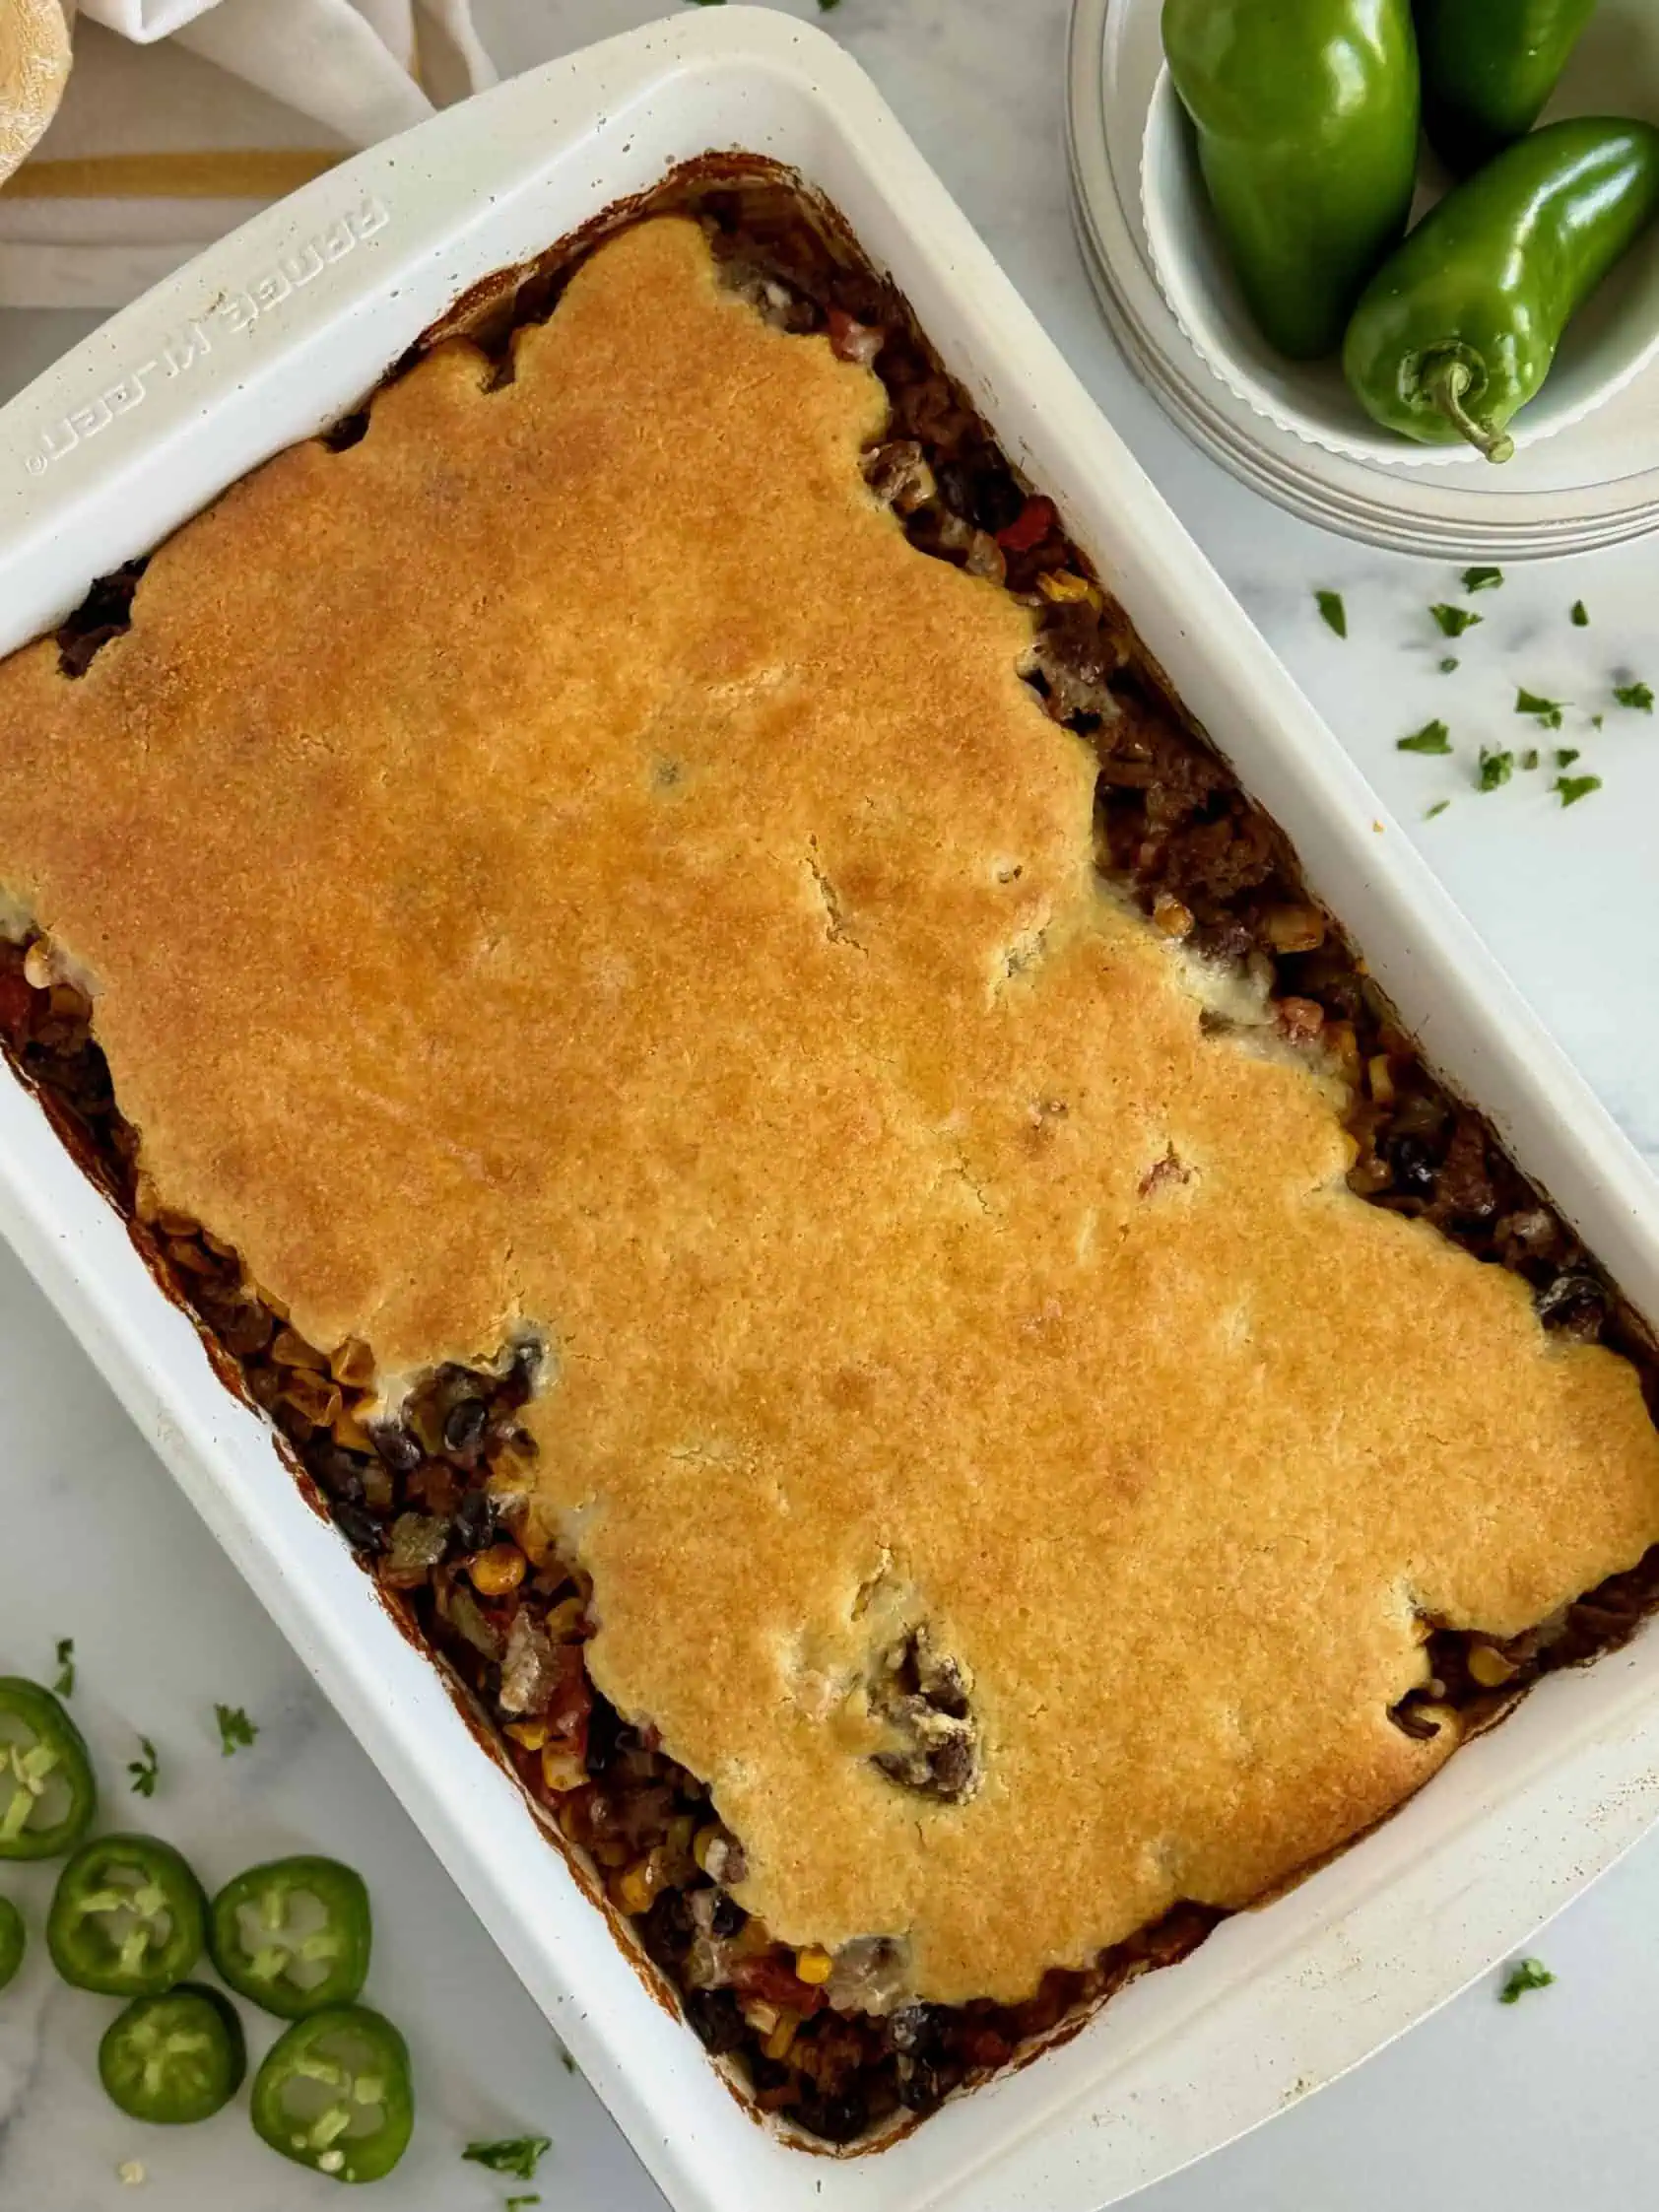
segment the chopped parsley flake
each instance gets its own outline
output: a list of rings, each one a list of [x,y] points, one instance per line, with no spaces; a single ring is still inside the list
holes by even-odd
[[[1562,704],[1519,688],[1516,695],[1514,710],[1518,713],[1537,716],[1547,728],[1558,729],[1561,727],[1562,715]]]
[[[214,1709],[220,1734],[223,1756],[232,1756],[237,1749],[251,1747],[259,1731],[257,1724],[253,1723],[241,1709],[216,1704]]]
[[[1319,589],[1314,594],[1320,615],[1328,627],[1338,637],[1346,639],[1348,636],[1346,608],[1342,594],[1333,590]]]
[[[1594,774],[1574,777],[1564,776],[1559,777],[1553,787],[1559,796],[1563,807],[1567,807],[1602,787],[1602,779]]]
[[[479,2164],[494,2172],[526,2180],[532,2179],[542,2157],[551,2147],[551,2137],[526,2136],[488,2142],[476,2142],[467,2145],[462,2154],[463,2160]]]
[[[146,1798],[154,1797],[159,1776],[159,1756],[152,1741],[142,1735],[139,1739],[141,1757],[128,1763],[127,1772],[132,1778],[131,1785],[132,1791]]]
[[[76,1669],[74,1657],[75,1644],[72,1638],[57,1640],[55,1646],[55,1657],[58,1671],[52,1686],[55,1695],[61,1698],[68,1698],[73,1694],[76,1680]]]
[[[1500,2002],[1513,2005],[1524,1993],[1552,1985],[1557,1977],[1537,1959],[1528,1957],[1519,1961],[1509,1970],[1500,1992]]]
[[[1500,587],[1503,581],[1502,570],[1495,567],[1471,567],[1462,572],[1462,586],[1466,593],[1472,594],[1487,589]]]
[[[1521,755],[1519,765],[1523,771],[1532,771],[1538,769],[1540,755],[1536,748],[1529,748]]]
[[[1598,712],[1591,715],[1590,719],[1592,728],[1600,731],[1604,725],[1604,715]]]
[[[1460,665],[1459,659],[1455,656],[1446,656],[1441,659],[1438,665],[1439,673],[1448,674],[1455,671]]]
[[[1570,612],[1570,621],[1574,627],[1588,627],[1590,619],[1584,602],[1580,600],[1575,602]]]
[[[1470,610],[1453,605],[1442,603],[1430,606],[1429,611],[1444,636],[1449,638],[1459,637],[1470,629],[1480,625],[1484,618]]]
[[[1512,753],[1506,750],[1497,751],[1482,748],[1475,786],[1482,792],[1490,792],[1508,782],[1512,775],[1514,761]]]
[[[1652,714],[1654,707],[1654,695],[1650,687],[1640,681],[1615,688],[1614,696],[1619,704],[1624,707]]]
[[[1443,720],[1435,719],[1427,723],[1419,730],[1397,741],[1397,749],[1411,753],[1430,755],[1447,755],[1452,751],[1447,726]]]
[[[1554,758],[1556,767],[1562,769],[1567,768],[1580,757],[1580,748],[1560,748],[1556,750]]]
[[[1451,802],[1443,798],[1427,809],[1424,816],[1424,821],[1429,821],[1434,819],[1448,808]]]
[[[505,2201],[504,2212],[525,2212],[525,2208],[540,2206],[543,2200],[539,2192],[509,2196]],[[838,0],[821,0],[821,6],[831,7],[838,5]]]

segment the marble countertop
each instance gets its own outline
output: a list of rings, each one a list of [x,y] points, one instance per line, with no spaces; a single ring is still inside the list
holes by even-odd
[[[1615,704],[1615,685],[1659,677],[1659,546],[1521,569],[1474,602],[1483,623],[1449,647],[1427,610],[1460,594],[1454,570],[1330,538],[1261,503],[1187,445],[1135,381],[1099,321],[1071,235],[1060,125],[1065,0],[842,0],[830,25],[866,65],[1167,498],[1634,1141],[1659,1165],[1659,719]],[[423,2093],[416,2144],[384,2197],[409,2212],[485,2212],[521,2188],[459,2161],[468,2138],[533,2132],[555,2139],[534,2185],[549,2212],[661,2212],[662,2200],[397,1805],[26,1277],[0,1253],[0,1669],[49,1678],[58,1638],[76,1640],[76,1708],[115,1805],[141,1733],[157,1744],[162,1779],[142,1821],[187,1845],[210,1884],[276,1850],[321,1847],[360,1865],[374,1888],[378,1936],[370,1993],[409,2030]],[[1651,1840],[1537,1940],[1558,1983],[1510,2010],[1481,1984],[1369,2064],[1246,2140],[1139,2199],[1148,2212],[1373,2212],[1422,2191],[1479,2212],[1542,2212],[1560,2203],[1645,2201],[1659,2182],[1648,2113],[1659,2022],[1659,1838]],[[236,2115],[175,2135],[126,2122],[100,2095],[92,2062],[107,2006],[58,1984],[36,1945],[0,2007],[0,2211],[299,2212],[331,2202],[331,2185],[271,2159]],[[480,26],[503,69],[514,70],[662,12],[651,0],[478,0]],[[1520,748],[1578,746],[1603,788],[1563,812],[1545,768],[1482,796],[1470,773],[1479,747]],[[91,325],[86,316],[0,314],[0,395],[10,391]],[[260,1727],[252,1749],[222,1757],[213,1702],[242,1706]],[[1400,754],[1396,738],[1437,715],[1459,748],[1451,761]],[[1541,733],[1513,711],[1517,686],[1567,703],[1560,733]],[[50,1872],[8,1869],[5,1882],[39,1927]],[[1344,593],[1351,635],[1340,642],[1317,617],[1315,587]]]

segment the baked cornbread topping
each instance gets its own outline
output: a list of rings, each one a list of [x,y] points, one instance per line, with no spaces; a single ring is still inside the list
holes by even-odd
[[[1226,772],[1179,725],[1044,502],[1017,487],[958,399],[889,331],[879,288],[819,300],[797,231],[653,220],[599,245],[500,368],[465,342],[438,347],[377,397],[357,442],[296,449],[236,487],[72,632],[0,668],[0,879],[41,935],[0,1017],[109,1141],[116,1175],[389,1587],[413,1593],[716,2044],[744,2047],[761,2094],[835,2138],[999,2059],[1073,1997],[1091,1995],[1376,1820],[1445,1759],[1469,1702],[1526,1678],[1552,1619],[1659,1537],[1659,1450],[1634,1366],[1594,1343],[1609,1298],[1550,1213],[1424,1074]],[[160,901],[187,839],[190,899]]]

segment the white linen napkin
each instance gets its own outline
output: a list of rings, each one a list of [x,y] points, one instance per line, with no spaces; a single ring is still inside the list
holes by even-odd
[[[109,306],[125,302],[252,212],[353,150],[416,123],[442,105],[494,81],[495,72],[474,29],[471,0],[81,0],[68,84],[55,117],[27,162],[0,188],[0,306]],[[1,20],[20,0],[0,0]]]

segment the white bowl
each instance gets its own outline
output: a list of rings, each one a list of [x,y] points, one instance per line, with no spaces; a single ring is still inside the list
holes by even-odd
[[[1166,66],[1153,91],[1142,151],[1141,181],[1144,220],[1158,282],[1182,331],[1207,368],[1238,398],[1277,427],[1329,451],[1365,461],[1409,467],[1491,466],[1469,445],[1423,446],[1377,427],[1349,390],[1339,361],[1294,362],[1277,353],[1257,328],[1230,265],[1201,177],[1191,129]],[[1546,385],[1509,425],[1517,447],[1528,447],[1585,419],[1659,357],[1659,230],[1657,226],[1627,256],[1570,327]],[[1443,189],[1436,176],[1421,187],[1413,218],[1418,220]]]

